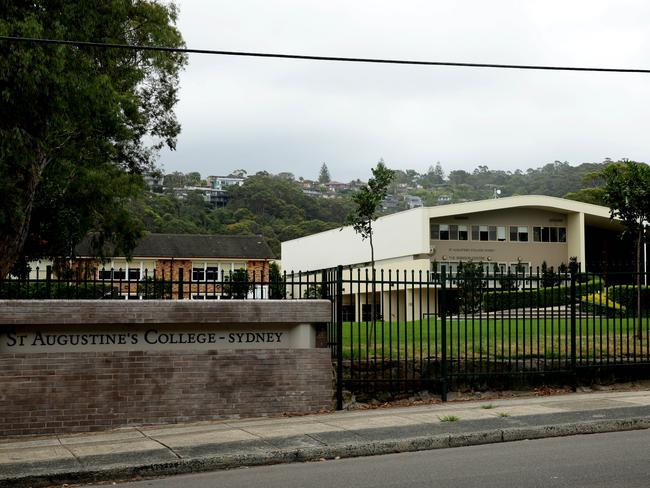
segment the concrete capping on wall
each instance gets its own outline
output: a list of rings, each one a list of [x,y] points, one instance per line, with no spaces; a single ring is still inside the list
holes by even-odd
[[[326,300],[135,300],[0,300],[0,328],[4,325],[33,325],[82,324],[91,326],[97,324],[272,324],[286,324],[325,323],[331,321],[331,303]]]

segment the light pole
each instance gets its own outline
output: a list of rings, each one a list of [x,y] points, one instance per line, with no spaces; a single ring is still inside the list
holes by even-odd
[[[643,284],[648,287],[648,237],[646,227],[648,227],[648,221],[644,220],[642,224],[643,226]]]

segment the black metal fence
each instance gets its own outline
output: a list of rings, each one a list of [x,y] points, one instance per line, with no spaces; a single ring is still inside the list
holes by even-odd
[[[132,273],[128,270],[105,269],[89,278],[54,277],[51,269],[37,270],[31,278],[0,280],[0,299],[287,299],[330,299],[332,306],[332,319],[329,329],[329,342],[337,377],[337,402],[341,407],[344,388],[356,393],[403,392],[425,389],[437,391],[445,398],[449,387],[465,384],[480,385],[532,376],[543,378],[559,376],[574,384],[579,375],[606,368],[617,369],[650,365],[650,288],[647,274],[626,272],[579,273],[576,266],[559,272],[547,269],[507,273],[478,264],[467,263],[452,274],[426,272],[378,270],[373,277],[370,271],[342,267],[306,273],[261,274],[244,270],[207,274],[178,268],[172,276],[161,273]]]
[[[311,299],[326,298],[329,287],[326,283],[331,272],[280,274],[274,276],[254,270],[241,269],[214,271],[199,269],[176,268],[171,272],[115,268],[105,268],[82,275],[61,276],[54,274],[50,265],[43,270],[36,268],[29,276],[0,279],[0,299],[134,299],[138,300],[161,299],[188,299],[192,300],[215,299]]]
[[[605,274],[579,273],[576,267],[559,272],[548,269],[509,274],[493,272],[486,266],[469,263],[452,275],[442,273],[378,271],[372,280],[370,271],[339,268],[334,292],[335,324],[332,328],[333,355],[338,367],[339,386],[356,393],[360,392],[438,390],[445,399],[449,385],[498,383],[533,375],[550,378],[560,376],[574,385],[578,377],[595,369],[650,365],[650,288],[645,274],[609,272]]]

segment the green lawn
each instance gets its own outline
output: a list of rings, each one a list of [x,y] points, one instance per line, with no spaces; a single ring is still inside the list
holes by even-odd
[[[479,359],[493,359],[566,358],[571,352],[571,338],[570,321],[563,318],[503,319],[447,320],[447,354],[450,359],[470,358]],[[395,323],[377,321],[375,327],[370,323],[353,323],[347,322],[343,324],[343,343],[344,357],[348,359],[408,359],[441,357],[442,351],[441,322],[432,316],[429,320]],[[591,317],[576,319],[576,346],[577,356],[585,360],[609,356],[626,356],[647,357],[650,351],[649,320],[645,317],[642,323],[644,334],[642,341],[635,339],[635,318],[610,318]]]

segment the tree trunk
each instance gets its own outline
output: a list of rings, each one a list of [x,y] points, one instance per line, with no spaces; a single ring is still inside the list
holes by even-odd
[[[47,165],[48,161],[42,153],[36,159],[31,172],[27,172],[25,179],[24,195],[21,216],[13,220],[2,232],[0,236],[0,279],[6,278],[15,263],[20,256],[27,238],[31,220],[33,206],[36,194],[37,187],[40,182],[43,171]]]

